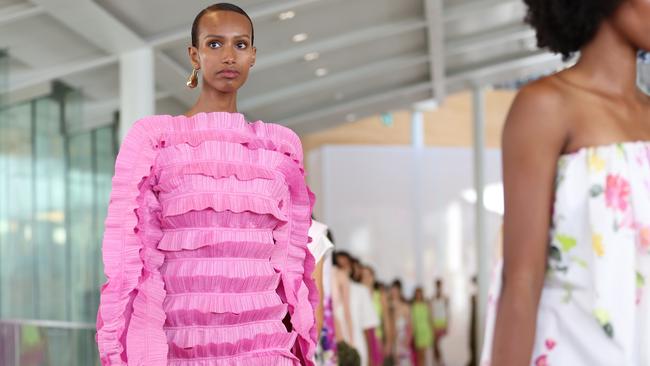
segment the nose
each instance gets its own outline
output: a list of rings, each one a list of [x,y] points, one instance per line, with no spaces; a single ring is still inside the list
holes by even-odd
[[[222,62],[227,65],[231,65],[235,63],[235,54],[231,47],[224,47],[223,58]]]

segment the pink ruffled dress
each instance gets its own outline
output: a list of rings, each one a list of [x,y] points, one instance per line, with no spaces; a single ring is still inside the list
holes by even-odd
[[[173,365],[182,366],[237,365],[312,365],[316,341],[314,311],[318,296],[312,277],[315,262],[307,247],[313,196],[305,183],[301,144],[297,135],[285,127],[258,122],[248,124],[242,114],[215,112],[191,116],[151,116],[138,121],[128,133],[118,155],[103,242],[103,257],[107,282],[102,288],[97,323],[97,341],[102,365]]]

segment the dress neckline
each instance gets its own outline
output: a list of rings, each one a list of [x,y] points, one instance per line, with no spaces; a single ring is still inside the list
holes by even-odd
[[[617,147],[634,146],[641,146],[646,145],[650,148],[650,140],[631,140],[627,141],[623,141],[603,144],[591,145],[582,147],[572,152],[565,153],[560,155],[561,158],[569,158],[580,154],[586,151],[595,149],[599,150],[604,149],[609,149]]]
[[[183,115],[185,114],[171,116],[171,117],[181,119],[195,119],[203,117],[207,117],[217,115],[223,115],[234,116],[239,117],[245,120],[245,115],[239,112],[216,111],[212,111],[210,112],[199,112],[189,116]]]

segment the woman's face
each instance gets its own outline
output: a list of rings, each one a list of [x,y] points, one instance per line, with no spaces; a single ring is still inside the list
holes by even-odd
[[[363,269],[360,263],[356,261],[352,264],[352,278],[356,281],[362,281],[362,277],[363,275],[362,271]]]
[[[343,255],[337,255],[336,257],[339,268],[340,268],[344,271],[349,274],[351,274],[352,270],[352,265],[348,257]]]
[[[616,10],[611,19],[614,26],[635,48],[650,50],[650,0],[623,0],[618,9]]]
[[[418,301],[422,301],[424,300],[423,291],[421,289],[417,289],[415,293],[415,299]]]
[[[362,282],[369,284],[374,284],[375,278],[374,280],[374,275],[372,271],[372,270],[367,267],[363,267],[362,270]]]
[[[401,291],[399,287],[395,286],[392,286],[390,289],[390,296],[392,300],[396,300],[400,299],[401,295]]]
[[[197,47],[189,47],[188,51],[192,63],[195,68],[200,68],[204,84],[204,88],[209,87],[223,93],[234,93],[244,84],[248,77],[249,71],[255,62],[256,50],[252,45],[252,28],[250,22],[244,15],[230,11],[213,11],[202,16],[199,22],[197,34]]]

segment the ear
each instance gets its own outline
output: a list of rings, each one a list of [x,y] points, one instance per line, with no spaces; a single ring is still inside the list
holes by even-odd
[[[200,69],[200,60],[199,53],[197,48],[193,46],[189,46],[188,49],[188,55],[193,68],[194,68],[198,70]]]
[[[256,55],[257,49],[256,47],[252,47],[252,51],[251,66],[252,68],[255,65],[256,61]]]

